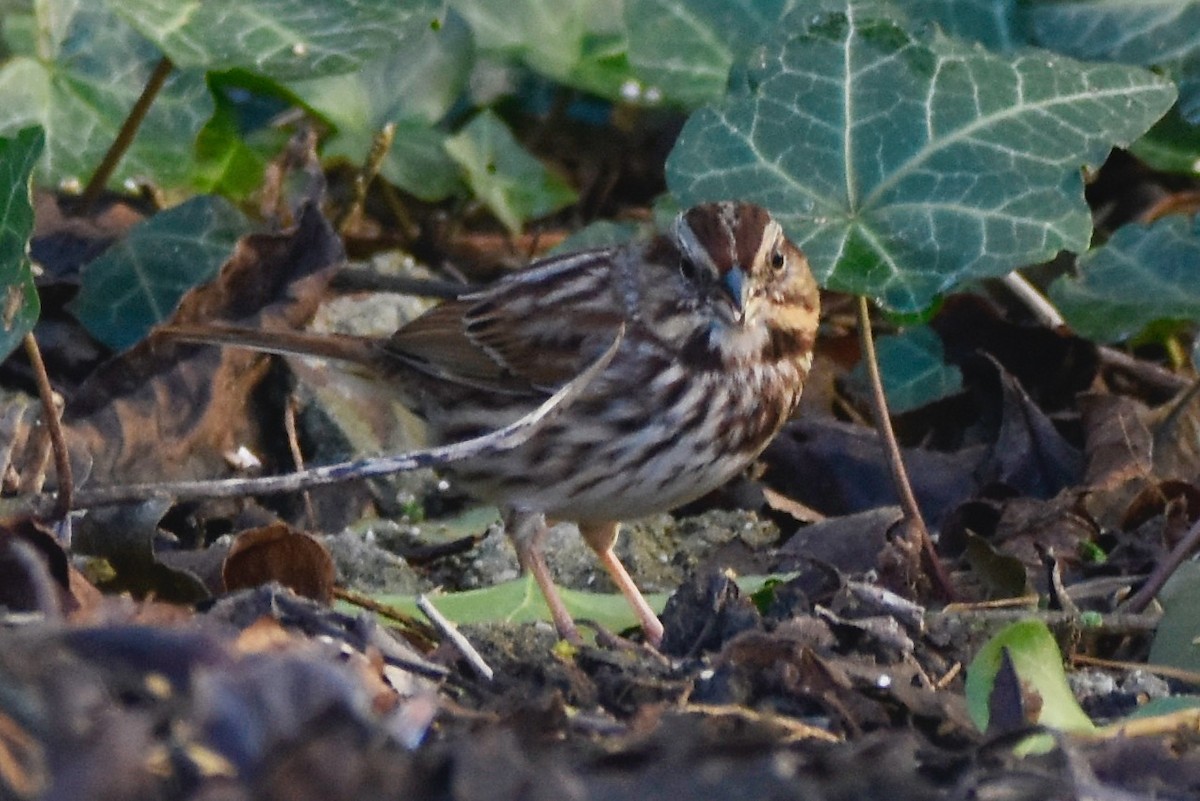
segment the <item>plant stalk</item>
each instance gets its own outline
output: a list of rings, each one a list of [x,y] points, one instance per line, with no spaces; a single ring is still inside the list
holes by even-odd
[[[90,211],[103,192],[116,168],[132,143],[154,100],[161,90],[173,68],[172,62],[165,55],[155,67],[137,100],[127,116],[112,144],[84,190],[82,196],[81,210],[85,214]]]

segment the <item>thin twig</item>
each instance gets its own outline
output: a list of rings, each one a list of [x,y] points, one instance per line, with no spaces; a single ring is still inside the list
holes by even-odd
[[[1200,547],[1200,520],[1198,519],[1165,558],[1160,559],[1141,587],[1120,606],[1120,612],[1141,613],[1146,609],[1168,580],[1185,560]]]
[[[1113,347],[1101,345],[1097,347],[1097,354],[1103,366],[1123,371],[1155,390],[1167,394],[1174,394],[1186,388],[1190,382],[1187,378],[1171,371],[1153,362],[1138,359]]]
[[[487,681],[491,681],[495,675],[493,670],[466,637],[462,635],[455,625],[441,614],[424,594],[418,594],[416,601],[418,609],[427,616],[430,621],[460,653],[476,673]]]
[[[871,402],[873,415],[885,456],[906,522],[916,530],[934,581],[943,597],[951,600],[954,596],[951,583],[936,552],[907,475],[898,443],[891,423],[876,354],[871,328],[868,301],[865,296],[859,296],[857,314],[863,361],[866,367],[871,391]]]
[[[334,585],[332,593],[334,597],[341,601],[366,610],[394,623],[403,628],[406,638],[419,637],[430,650],[436,643],[436,633],[430,625],[392,605],[382,603],[365,594]]]
[[[1050,328],[1058,328],[1066,325],[1066,321],[1058,310],[1031,282],[1018,272],[1014,271],[1004,276],[1000,280],[1010,291],[1020,299],[1039,322]]]
[[[373,138],[371,147],[365,162],[355,175],[353,185],[354,192],[351,201],[334,222],[334,228],[340,233],[345,233],[346,227],[362,213],[369,187],[379,173],[384,159],[390,150],[395,136],[396,126],[394,122],[388,122]]]
[[[1156,364],[1137,359],[1112,347],[1099,345],[1096,350],[1102,363],[1127,372],[1155,388],[1168,392],[1176,392],[1188,383],[1186,379]],[[1051,328],[1060,328],[1069,325],[1056,307],[1024,276],[1014,271],[1003,277],[1000,281],[1022,301],[1038,321]]]
[[[300,446],[296,420],[298,404],[294,395],[289,395],[284,411],[284,426],[290,453],[296,470],[303,470],[305,466],[304,456]],[[310,527],[316,527],[317,521],[316,513],[311,494],[305,491],[303,498],[307,522]]]
[[[88,212],[104,190],[116,168],[132,143],[154,100],[163,87],[173,68],[172,62],[165,55],[154,68],[137,100],[127,116],[112,144],[82,194],[82,211]]]
[[[32,333],[27,333],[22,340],[33,371],[42,407],[42,415],[52,448],[55,461],[57,484],[57,499],[53,511],[53,519],[66,519],[72,507],[72,500],[74,492],[73,477],[69,455],[54,398],[54,394],[38,344]]]
[[[1167,678],[1171,678],[1196,686],[1200,686],[1200,672],[1172,666],[1159,664],[1106,659],[1079,653],[1073,653],[1068,657],[1072,664],[1096,667],[1112,670],[1120,670],[1129,672],[1140,671]]]

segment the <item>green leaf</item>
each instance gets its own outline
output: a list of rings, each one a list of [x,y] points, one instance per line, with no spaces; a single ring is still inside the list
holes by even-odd
[[[1182,117],[1178,105],[1154,126],[1148,133],[1130,145],[1130,151],[1141,160],[1158,170],[1193,176],[1200,175],[1200,126],[1188,124]]]
[[[1089,60],[1107,60],[1146,65],[1164,63],[1200,53],[1200,4],[1191,0],[1042,0],[1027,8],[1035,40],[1042,45]]]
[[[70,305],[72,312],[94,337],[115,349],[126,348],[142,338],[153,325],[167,318],[186,291],[216,274],[240,237],[250,232],[251,226],[241,213],[227,201],[217,196],[198,196],[176,207],[159,213],[131,229],[127,235],[82,269],[80,291]]]
[[[280,129],[266,128],[244,134],[239,123],[240,116],[238,106],[221,87],[217,86],[213,91],[216,107],[213,115],[201,130],[196,138],[192,183],[195,188],[204,193],[219,193],[236,200],[246,199],[261,187],[266,166],[272,154],[279,152],[286,142],[286,133]]]
[[[146,81],[161,57],[161,52],[99,3],[82,4],[59,0],[38,3],[36,57],[22,56],[9,60],[0,71],[0,135],[9,135],[32,124],[40,124],[46,132],[46,148],[37,174],[44,183],[83,183],[88,179],[111,144]],[[171,186],[185,184],[189,176],[192,141],[213,108],[201,73],[176,71],[169,77],[114,175],[113,184],[131,179]]]
[[[1034,40],[1041,45],[1082,59],[1167,67],[1186,76],[1180,83],[1180,100],[1185,118],[1194,123],[1200,122],[1200,77],[1196,73],[1200,66],[1200,4],[1192,0],[1043,0],[1029,6],[1026,11]]]
[[[929,326],[918,326],[906,330],[899,334],[881,337],[876,342],[877,354],[882,380],[890,411],[896,414],[907,412],[961,392],[963,384],[961,371],[958,367],[945,363],[942,339]],[[865,366],[857,365],[850,376],[857,386],[865,388],[867,383]]]
[[[577,196],[565,181],[549,171],[519,145],[502,121],[492,111],[483,111],[456,135],[446,140],[445,149],[465,172],[467,182],[474,193],[511,232],[519,232],[526,221],[546,215],[574,202]]]
[[[28,254],[28,244],[33,228],[34,218],[31,197],[30,177],[44,147],[44,134],[38,127],[22,130],[13,138],[0,138],[0,190],[5,198],[0,223],[0,290],[4,293],[0,307],[0,361],[13,351],[24,336],[32,330],[40,311],[39,299],[34,283],[31,263]]]
[[[437,609],[448,619],[458,624],[501,622],[519,623],[551,620],[544,598],[530,574],[519,578],[485,588],[428,596]],[[595,621],[609,630],[620,631],[639,625],[625,597],[619,593],[597,593],[560,587],[559,591],[573,619]],[[790,573],[737,578],[737,583],[742,594],[753,595],[772,583],[786,582],[796,575]],[[415,615],[419,614],[414,596],[375,596],[376,601]],[[645,596],[650,608],[661,614],[670,593],[650,593]]]
[[[669,101],[691,107],[720,98],[725,91],[731,66],[744,58],[775,29],[780,19],[797,5],[797,0],[625,0],[625,22],[628,33],[629,60],[640,80],[649,88],[659,91]]]
[[[1168,581],[1159,595],[1159,600],[1163,606],[1163,614],[1155,633],[1148,659],[1152,664],[1163,665],[1191,671],[1200,671],[1200,645],[1197,640],[1200,635],[1200,564],[1185,561]]]
[[[515,622],[549,621],[550,617],[543,596],[531,576],[527,576],[485,588],[441,595],[431,595],[430,599],[438,610],[449,619],[457,623]],[[611,630],[619,631],[636,626],[638,622],[624,597],[618,593],[603,594],[558,588],[568,609],[575,618],[592,620]],[[387,596],[375,599],[417,615],[415,599],[408,596]],[[666,601],[667,593],[649,594],[646,599],[654,610],[661,611]]]
[[[896,5],[905,10],[912,21],[929,20],[934,22],[947,34],[966,40],[978,42],[991,50],[1008,52],[1029,44],[1028,36],[1018,11],[1018,0],[896,0]]]
[[[1186,60],[1180,65],[1177,81],[1180,93],[1179,108],[1181,115],[1189,122],[1195,125],[1200,125],[1200,55]]]
[[[1153,322],[1160,320],[1200,320],[1200,287],[1196,280],[1196,265],[1200,263],[1200,222],[1174,215],[1149,226],[1133,223],[1120,227],[1106,244],[1079,258],[1076,277],[1061,277],[1050,286],[1049,295],[1075,330],[1084,336],[1105,341],[1116,341],[1129,338]]]
[[[610,98],[618,98],[623,83],[632,77],[625,56],[625,36],[619,0],[463,0],[450,0],[451,6],[468,20],[477,44],[484,52],[517,61],[554,80]]]
[[[806,250],[819,280],[832,289],[875,296],[902,313],[923,310],[940,294],[969,279],[1004,274],[1021,265],[1047,260],[1061,250],[1085,250],[1093,232],[1080,167],[1102,163],[1113,144],[1123,145],[1136,138],[1171,106],[1175,93],[1171,83],[1139,68],[1086,64],[1035,50],[1004,57],[937,35],[918,40],[884,15],[888,7],[869,0],[848,0],[830,13],[796,12],[781,23],[781,33],[722,105],[703,108],[688,120],[667,162],[668,185],[684,204],[737,197],[770,207],[795,241]]]
[[[632,222],[622,222],[607,220],[598,220],[575,232],[549,251],[547,255],[567,254],[594,248],[605,248],[631,241],[642,232],[642,227]]]
[[[1144,720],[1156,717],[1171,715],[1185,710],[1200,709],[1200,696],[1194,695],[1172,695],[1172,696],[1153,698],[1140,706],[1124,718],[1122,722],[1134,720]],[[1119,728],[1119,723],[1106,728]]]
[[[369,151],[374,136],[389,122],[397,125],[392,147],[380,167],[383,177],[419,198],[432,202],[444,199],[462,187],[458,167],[444,150],[445,134],[433,126],[443,118],[465,91],[475,57],[470,32],[461,16],[450,12],[439,29],[410,27],[398,35],[391,52],[370,61],[354,73],[291,83],[291,88],[311,108],[337,127],[337,132],[324,146],[325,157],[343,157],[355,164],[361,163]]]
[[[392,147],[381,165],[380,172],[387,180],[418,198],[430,202],[440,201],[456,194],[464,194],[464,185],[459,166],[447,151],[447,136],[439,130],[421,122],[405,121],[396,124]],[[344,138],[340,135],[326,151],[326,155],[342,155],[357,164],[362,162],[370,142],[352,133]]]
[[[408,25],[439,26],[444,12],[443,0],[325,0],[315,3],[307,0],[111,0],[112,8],[169,56],[178,67],[213,71],[243,67],[280,80],[350,72],[392,49],[398,31]]]
[[[1059,730],[1084,732],[1093,730],[1095,726],[1079,706],[1067,682],[1061,655],[1053,636],[1041,620],[1026,620],[1011,624],[992,637],[983,647],[968,668],[965,691],[969,715],[980,731],[986,731],[990,717],[989,702],[1003,652],[1007,651],[1023,687],[1038,693],[1042,702],[1038,723]]]
[[[3,52],[2,60],[6,61],[10,58],[18,55],[31,56],[36,55],[33,44],[36,40],[38,23],[33,12],[32,1],[26,7],[12,10],[6,9],[0,10],[0,46]]]

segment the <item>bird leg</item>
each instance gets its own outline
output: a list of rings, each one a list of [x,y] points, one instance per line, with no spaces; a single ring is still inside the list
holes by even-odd
[[[646,600],[613,550],[617,537],[619,524],[615,522],[603,522],[599,523],[579,523],[580,530],[584,539],[597,555],[600,562],[632,608],[645,634],[647,641],[656,648],[661,644],[664,631],[662,624]]]
[[[505,529],[514,545],[521,567],[530,572],[542,593],[559,636],[563,639],[574,644],[582,644],[582,639],[571,616],[554,583],[541,551],[541,544],[549,530],[544,515],[513,508],[505,517]]]

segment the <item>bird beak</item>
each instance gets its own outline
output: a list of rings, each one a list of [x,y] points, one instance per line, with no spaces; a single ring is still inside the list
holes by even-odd
[[[733,304],[739,318],[744,314],[746,303],[747,282],[745,273],[740,267],[735,265],[723,277],[722,282]]]

